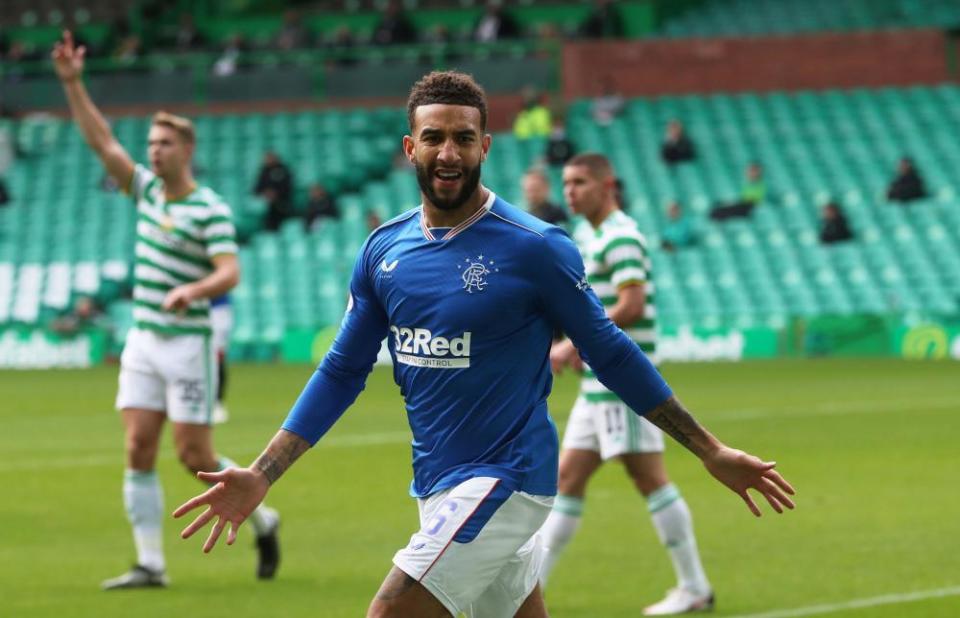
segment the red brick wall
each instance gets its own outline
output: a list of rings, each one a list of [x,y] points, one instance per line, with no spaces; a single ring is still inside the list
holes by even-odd
[[[608,77],[612,77],[619,91],[627,96],[721,92],[811,89],[940,83],[949,79],[944,35],[937,31],[893,31],[865,33],[830,34],[744,39],[696,39],[661,41],[601,42],[576,42],[565,44],[563,52],[563,97],[568,99],[600,94]],[[405,105],[405,98],[379,98],[375,99],[330,99],[323,101],[285,101],[225,104],[213,106],[186,104],[162,106],[171,111],[188,114],[270,112],[310,109]],[[488,125],[491,130],[509,130],[514,116],[523,107],[520,94],[490,96]],[[111,114],[147,114],[155,111],[155,105],[108,109]]]
[[[660,41],[604,42],[578,42],[565,45],[563,54],[564,96],[570,98],[598,95],[605,79],[612,79],[622,94],[630,96],[695,93],[893,86],[936,83],[948,80],[945,36],[939,31],[915,30],[853,33],[826,33],[796,36],[741,39],[695,39]]]

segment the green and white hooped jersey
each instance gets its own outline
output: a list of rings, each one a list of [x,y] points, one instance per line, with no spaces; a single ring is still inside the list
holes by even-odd
[[[644,284],[646,301],[643,315],[636,323],[622,329],[655,363],[655,302],[651,266],[645,237],[639,232],[635,221],[619,209],[612,212],[595,230],[586,220],[580,223],[573,235],[584,260],[587,280],[606,309],[616,305],[618,289],[629,284]],[[581,384],[581,395],[589,402],[619,401],[618,397],[601,384],[592,371],[586,367]]]
[[[219,195],[207,187],[198,187],[188,195],[175,201],[166,202],[162,182],[153,172],[138,164],[135,168],[129,191],[136,203],[138,212],[137,239],[135,251],[133,316],[136,326],[167,334],[207,334],[211,331],[209,298],[196,301],[183,312],[170,312],[162,310],[162,303],[168,291],[180,285],[200,280],[214,271],[211,257],[221,254],[236,254],[237,248],[231,210]]]

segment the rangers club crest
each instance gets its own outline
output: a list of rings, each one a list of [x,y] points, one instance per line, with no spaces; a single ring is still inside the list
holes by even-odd
[[[480,292],[484,290],[488,284],[488,276],[493,273],[500,272],[493,259],[487,259],[481,254],[474,259],[469,257],[465,258],[462,263],[457,265],[463,284],[462,289],[469,293]]]

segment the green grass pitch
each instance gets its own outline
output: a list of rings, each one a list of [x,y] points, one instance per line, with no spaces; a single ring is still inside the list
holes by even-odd
[[[0,616],[8,618],[227,616],[231,617],[361,617],[397,549],[406,543],[416,524],[416,503],[405,494],[410,475],[409,437],[399,395],[388,370],[376,370],[365,392],[332,432],[276,485],[268,501],[282,511],[283,563],[277,581],[255,582],[252,536],[244,529],[237,544],[202,556],[201,539],[179,540],[180,522],[168,521],[165,536],[172,587],[165,591],[100,592],[99,581],[125,570],[133,560],[132,543],[121,503],[122,431],[112,407],[117,368],[105,367],[86,371],[0,372]],[[667,365],[664,373],[695,414],[726,442],[774,459],[798,490],[798,510],[779,517],[766,507],[763,519],[753,519],[739,499],[709,479],[696,460],[675,444],[668,446],[668,469],[691,506],[704,561],[719,598],[716,616],[739,616],[769,612],[825,605],[960,586],[960,450],[960,366],[954,363],[915,363],[887,360],[821,360]],[[657,542],[642,500],[633,492],[620,468],[610,464],[596,477],[589,494],[583,527],[557,568],[547,595],[553,617],[610,618],[639,616],[639,608],[660,598],[673,581],[667,557]],[[216,433],[219,450],[245,464],[252,460],[274,432],[312,370],[311,366],[234,366],[228,402],[233,418]],[[960,596],[952,596],[829,612],[830,616],[960,617]],[[159,466],[169,511],[201,488],[176,463],[166,434]],[[576,379],[559,379],[550,405],[561,425],[575,396]]]

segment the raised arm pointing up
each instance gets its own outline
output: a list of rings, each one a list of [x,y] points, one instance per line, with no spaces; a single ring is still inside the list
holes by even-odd
[[[56,43],[51,54],[56,72],[63,86],[72,115],[86,141],[101,160],[105,168],[122,189],[128,188],[134,169],[134,162],[115,137],[106,121],[91,99],[82,81],[82,77],[86,48],[82,46],[75,46],[72,34],[69,30],[64,32],[62,41]]]

